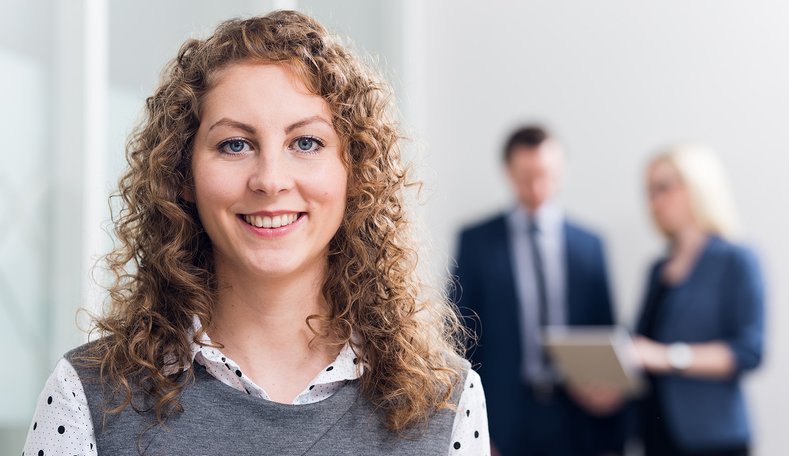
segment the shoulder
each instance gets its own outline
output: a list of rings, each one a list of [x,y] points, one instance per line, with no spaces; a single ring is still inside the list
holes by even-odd
[[[462,357],[454,355],[456,358],[449,363],[449,367],[453,369],[459,374],[453,386],[450,402],[454,405],[459,407],[458,410],[462,407],[464,403],[468,402],[470,397],[475,395],[474,389],[481,392],[481,383],[479,375],[472,369],[469,361]]]
[[[486,252],[492,242],[496,242],[507,236],[507,218],[505,213],[501,213],[495,216],[473,223],[462,228],[457,239],[456,252],[460,257],[468,259],[486,255]]]
[[[73,360],[83,359],[88,356],[92,356],[101,351],[101,346],[109,340],[106,337],[85,343],[66,352],[63,357],[71,362]]]
[[[457,402],[459,412],[467,409],[473,404],[475,408],[481,408],[484,402],[484,390],[483,390],[481,378],[477,372],[470,368],[470,365],[467,365],[462,381],[459,385],[459,398]]]
[[[752,248],[744,244],[732,241],[716,236],[712,236],[709,241],[709,251],[714,255],[720,258],[738,259],[745,260],[755,259],[756,255]]]
[[[599,264],[600,262],[605,263],[606,256],[604,242],[601,236],[596,232],[573,221],[565,219],[563,226],[565,235],[563,240],[566,244],[566,249],[571,258],[578,259],[584,258]]]
[[[602,237],[595,231],[588,227],[579,223],[571,218],[565,218],[563,226],[569,238],[573,238],[577,241],[596,244],[602,244]]]
[[[760,267],[758,257],[755,251],[747,245],[734,242],[715,236],[709,239],[708,252],[712,260],[719,264],[736,275],[759,273]]]
[[[61,358],[47,381],[39,397],[37,406],[25,446],[25,453],[30,454],[76,454],[95,455],[95,440],[90,409],[80,378],[68,359]]]
[[[476,238],[474,237],[486,236],[503,228],[506,228],[506,213],[500,213],[465,226],[461,229],[460,234],[461,239]]]
[[[442,354],[442,360],[439,364],[438,371],[434,371],[436,376],[435,378],[444,377],[447,372],[452,372],[455,374],[451,385],[447,384],[450,393],[449,402],[456,405],[463,392],[469,376],[473,372],[470,362],[458,353],[452,352],[446,352]]]
[[[461,397],[457,404],[450,443],[449,454],[468,455],[484,455],[489,454],[490,445],[488,427],[488,421],[485,396],[481,380],[477,372],[469,369],[464,381]]]
[[[64,402],[70,402],[72,398],[76,397],[76,389],[82,390],[81,381],[78,373],[71,362],[67,358],[63,357],[57,363],[46,383],[45,390],[49,390],[55,393]],[[51,395],[46,398],[49,405],[57,398]]]
[[[470,363],[469,365],[467,361],[463,384],[463,391],[465,392],[473,390],[476,390],[477,393],[482,394],[482,385],[481,378],[478,373],[474,370],[470,368]]]
[[[461,378],[458,383],[462,385],[466,383],[469,377],[470,376],[477,375],[476,372],[471,369],[471,364],[467,359],[460,357],[460,359],[457,363],[457,368]]]
[[[99,375],[99,366],[101,358],[106,349],[109,338],[105,337],[81,345],[65,353],[63,359],[68,362],[79,376],[83,383],[91,382],[97,379]]]
[[[650,265],[648,271],[648,276],[651,283],[657,282],[660,273],[667,261],[667,258],[661,256],[661,257],[654,260]]]

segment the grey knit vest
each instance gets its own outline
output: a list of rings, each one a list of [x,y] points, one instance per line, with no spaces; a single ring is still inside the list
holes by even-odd
[[[350,381],[331,397],[316,403],[301,405],[287,405],[253,397],[223,384],[198,364],[194,364],[195,382],[185,387],[180,397],[184,410],[166,420],[165,426],[158,425],[152,412],[139,413],[128,407],[116,414],[104,413],[105,409],[113,404],[113,400],[106,397],[96,369],[86,368],[77,358],[85,350],[84,346],[68,352],[66,357],[78,373],[89,404],[99,456],[148,455],[152,456],[187,455],[273,455],[277,456],[326,455],[446,455],[449,449],[455,412],[445,409],[438,411],[423,425],[418,425],[404,434],[398,435],[386,429],[379,411],[360,395],[358,381]],[[465,378],[454,391],[452,402],[457,405]],[[469,372],[466,364],[463,377]]]

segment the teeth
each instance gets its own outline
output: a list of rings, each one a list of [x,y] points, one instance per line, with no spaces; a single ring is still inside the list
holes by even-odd
[[[261,228],[277,228],[288,225],[295,222],[298,218],[298,213],[291,213],[289,214],[284,214],[272,217],[264,216],[244,215],[243,218],[248,224]]]

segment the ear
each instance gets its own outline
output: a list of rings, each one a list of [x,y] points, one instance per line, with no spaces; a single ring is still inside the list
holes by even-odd
[[[514,175],[512,163],[512,158],[510,158],[510,160],[504,163],[503,168],[503,172],[507,177],[510,181],[511,183],[514,182]]]

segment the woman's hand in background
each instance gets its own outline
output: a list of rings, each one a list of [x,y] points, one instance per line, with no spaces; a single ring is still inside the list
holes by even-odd
[[[681,369],[674,368],[670,360],[669,350],[670,345],[660,343],[646,337],[635,337],[634,343],[638,357],[644,370],[654,374],[678,374],[693,377],[713,379],[728,379],[736,372],[736,363],[734,355],[729,345],[722,341],[712,341],[687,345],[689,359],[686,366]]]
[[[658,374],[666,374],[671,372],[672,370],[668,357],[668,346],[645,337],[639,336],[633,339],[636,353],[643,369],[649,373]]]

